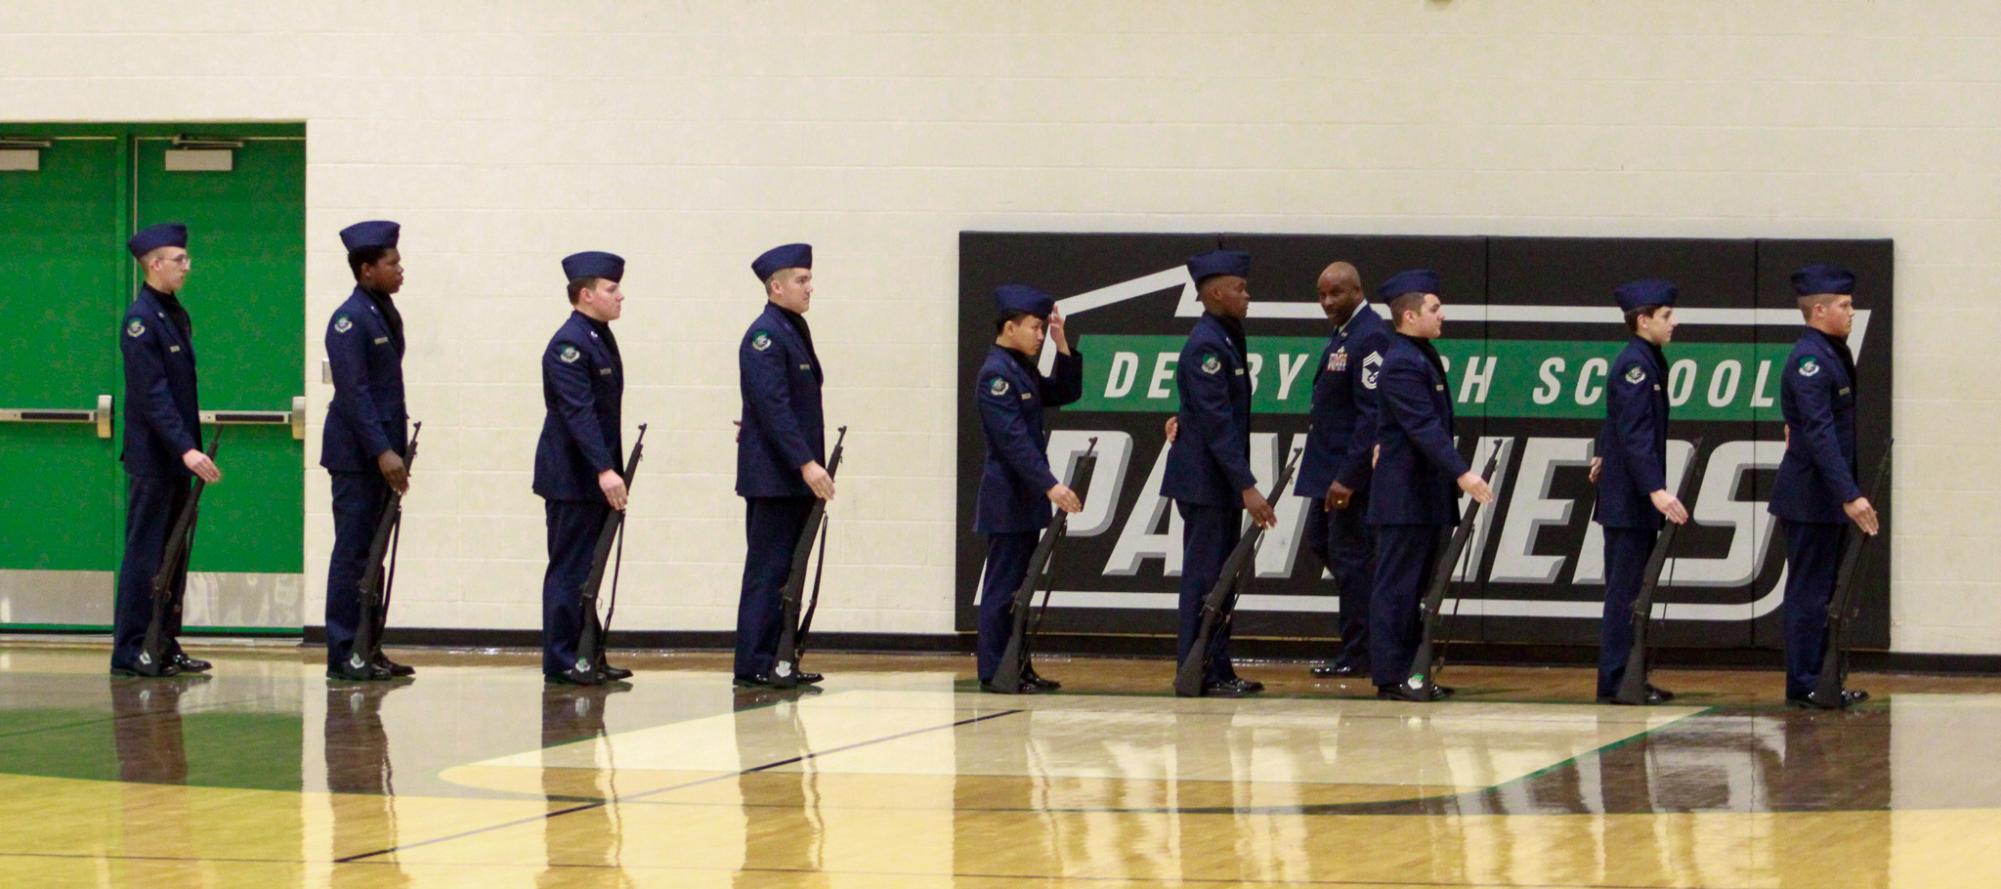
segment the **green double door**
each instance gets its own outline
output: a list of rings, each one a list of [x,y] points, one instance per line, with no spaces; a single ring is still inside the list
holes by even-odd
[[[181,296],[193,319],[205,443],[224,425],[217,461],[225,476],[204,495],[186,606],[186,625],[192,632],[299,634],[303,586],[304,132],[300,125],[0,125],[0,340],[11,345],[0,351],[0,631],[93,631],[109,628],[123,543],[126,483],[120,460],[125,395],[118,338],[119,323],[142,278],[124,243],[136,229],[167,220],[189,225],[192,267]]]

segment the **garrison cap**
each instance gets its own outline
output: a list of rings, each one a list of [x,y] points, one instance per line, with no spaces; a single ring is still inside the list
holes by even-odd
[[[341,230],[339,234],[343,244],[349,252],[373,248],[397,248],[400,236],[400,224],[386,220],[374,220],[355,223]]]
[[[811,244],[795,243],[771,248],[758,256],[751,264],[752,270],[760,281],[767,281],[778,271],[789,268],[800,268],[811,269],[813,261]]]
[[[1408,293],[1428,293],[1437,294],[1440,289],[1439,279],[1436,273],[1429,269],[1412,269],[1399,272],[1384,281],[1378,288],[1379,297],[1389,300]]]
[[[1791,277],[1791,283],[1797,296],[1803,297],[1824,294],[1835,294],[1850,295],[1854,293],[1855,275],[1847,269],[1833,264],[1812,264],[1796,270]]]
[[[624,259],[614,254],[596,251],[587,251],[573,254],[564,258],[561,263],[567,280],[576,280],[582,278],[605,278],[616,282],[622,279],[625,263]]]
[[[188,241],[187,225],[177,222],[170,222],[152,225],[137,232],[128,241],[128,248],[135,259],[142,258],[153,250],[168,246],[186,248]]]

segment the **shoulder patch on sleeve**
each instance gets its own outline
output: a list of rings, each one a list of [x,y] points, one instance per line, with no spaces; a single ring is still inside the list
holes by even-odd
[[[996,375],[989,382],[987,389],[992,396],[1001,397],[1007,395],[1010,390],[1009,383],[1003,377]]]
[[[1220,359],[1215,353],[1210,352],[1204,354],[1199,366],[1204,373],[1213,375],[1219,372],[1222,366]]]
[[[1645,370],[1640,365],[1634,364],[1623,377],[1627,383],[1636,385],[1645,381],[1647,377]]]
[[[1802,377],[1812,377],[1817,375],[1821,368],[1816,358],[1810,354],[1801,358],[1797,366],[1798,374]]]
[[[582,355],[575,345],[564,343],[558,347],[557,354],[560,361],[566,364],[575,363]]]
[[[344,313],[335,316],[333,326],[333,330],[337,333],[344,334],[350,331],[354,326],[352,320]]]
[[[763,330],[757,330],[752,335],[749,341],[751,349],[758,352],[762,352],[768,350],[772,344],[772,338],[768,332]]]
[[[129,336],[135,338],[143,336],[146,330],[143,320],[137,317],[133,317],[129,319],[124,332]]]

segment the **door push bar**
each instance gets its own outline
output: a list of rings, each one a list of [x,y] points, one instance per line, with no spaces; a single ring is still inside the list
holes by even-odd
[[[292,436],[295,440],[303,440],[305,435],[305,400],[303,396],[294,396],[290,411],[217,410],[203,411],[199,414],[202,423],[214,425],[290,425]]]
[[[98,439],[109,439],[112,434],[113,396],[108,395],[98,395],[95,409],[84,410],[45,408],[0,408],[0,422],[95,424]]]

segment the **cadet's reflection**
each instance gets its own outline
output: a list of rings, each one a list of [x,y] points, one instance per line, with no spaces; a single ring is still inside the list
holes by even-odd
[[[197,674],[170,678],[110,680],[114,744],[120,781],[120,812],[123,824],[122,851],[132,858],[114,870],[114,879],[142,885],[165,885],[173,879],[181,865],[165,859],[183,856],[198,843],[186,785],[189,773],[180,708],[183,694],[206,683],[209,677]]]
[[[179,700],[186,691],[209,681],[206,675],[194,674],[189,676],[147,680],[110,679],[110,690],[114,722],[114,741],[120,779],[125,782],[156,784],[186,784],[188,769]]]
[[[555,747],[580,742],[593,743],[593,767],[580,768],[545,762],[541,770],[543,790],[552,811],[574,809],[561,817],[548,820],[545,826],[545,870],[538,875],[537,885],[545,888],[580,884],[626,887],[633,883],[620,867],[623,842],[622,814],[618,804],[617,771],[605,722],[608,697],[631,690],[625,683],[610,683],[594,686],[544,685],[542,695],[541,746],[545,752]]]
[[[794,689],[749,688],[736,690],[733,707],[741,773],[737,779],[745,822],[744,865],[735,875],[734,886],[772,886],[773,871],[782,872],[786,886],[828,886],[824,872],[824,830],[816,769],[809,760],[795,770],[765,767],[809,754],[812,748],[797,707],[800,699],[820,693],[817,687],[805,686]]]
[[[372,683],[330,684],[327,688],[323,740],[327,787],[331,794],[333,846],[338,857],[398,846],[396,802],[389,742],[380,713],[384,698],[408,683]],[[333,885],[403,886],[411,884],[395,856],[382,856],[369,868],[334,868]]]

